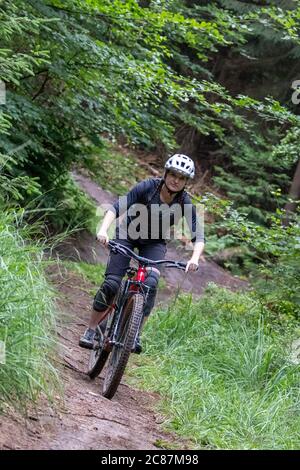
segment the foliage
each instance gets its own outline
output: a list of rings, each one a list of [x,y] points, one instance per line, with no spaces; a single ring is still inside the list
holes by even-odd
[[[241,211],[248,213],[250,218],[257,223],[265,223],[267,216],[275,210],[279,203],[285,203],[296,162],[298,158],[288,145],[282,145],[299,127],[298,109],[292,102],[292,83],[300,75],[299,60],[300,52],[299,41],[296,32],[299,27],[299,10],[297,2],[247,2],[235,0],[220,0],[212,2],[177,2],[175,7],[197,19],[201,17],[217,23],[231,25],[235,33],[233,41],[210,56],[209,61],[204,65],[214,82],[226,89],[230,105],[234,100],[235,110],[235,117],[226,117],[225,112],[221,113],[217,133],[216,126],[209,125],[210,130],[206,134],[192,124],[190,117],[178,135],[185,148],[194,153],[198,159],[203,171],[208,170],[213,179],[213,183],[223,191],[234,201]],[[199,119],[207,120],[207,111],[199,109]],[[282,194],[280,199],[272,194],[280,189]],[[277,147],[286,154],[282,158],[277,151]],[[193,56],[189,53],[189,58],[195,62]],[[283,116],[287,119],[286,123],[282,120]],[[218,98],[217,110],[220,103]]]
[[[242,134],[229,139],[221,152],[228,161],[223,167],[216,165],[217,176],[214,177],[214,184],[220,189],[225,191],[227,196],[234,202],[241,212],[246,213],[251,220],[261,224],[267,224],[270,214],[283,207],[287,201],[291,178],[299,157],[295,148],[300,127],[293,126],[278,143],[272,144],[275,134],[280,135],[280,131],[277,127],[271,132],[268,139],[257,133],[250,143]]]
[[[294,321],[295,319],[300,320],[300,245],[300,237],[298,237],[298,246],[297,251],[292,251],[283,255],[279,258],[278,262],[274,264],[270,263],[261,264],[253,275],[254,280],[253,284],[257,293],[272,313],[272,320],[282,323],[289,323]]]
[[[145,179],[149,176],[134,156],[129,153],[127,154],[122,153],[111,145],[107,141],[103,140],[101,146],[93,148],[84,161],[84,166],[88,169],[91,176],[94,181],[98,182],[101,187],[118,195],[124,195],[140,180]]]
[[[25,405],[29,401],[35,401],[41,392],[45,393],[50,399],[53,394],[54,386],[57,390],[58,382],[57,372],[49,359],[55,352],[54,334],[55,330],[54,305],[54,293],[47,283],[43,271],[43,246],[27,241],[34,228],[26,226],[17,227],[16,223],[20,220],[20,214],[12,212],[1,212],[0,221],[0,260],[1,264],[0,277],[1,283],[0,308],[0,340],[5,343],[6,356],[5,363],[0,365],[0,403],[8,402],[15,406]]]
[[[212,5],[187,5],[183,2],[166,2],[162,8],[154,2],[143,8],[137,1],[101,1],[83,0],[60,2],[55,0],[43,1],[7,0],[1,7],[0,15],[1,29],[0,78],[5,81],[7,89],[7,102],[0,119],[4,133],[1,140],[0,150],[4,155],[14,150],[14,163],[10,171],[11,177],[27,176],[36,178],[43,194],[53,190],[59,202],[68,188],[66,174],[73,164],[81,166],[91,152],[101,145],[101,135],[113,139],[122,137],[128,143],[154,149],[160,148],[164,155],[176,147],[175,130],[192,128],[197,134],[213,138],[223,146],[237,134],[253,134],[252,124],[258,119],[278,125],[298,122],[296,116],[270,97],[263,101],[242,95],[235,96],[218,81],[211,70],[210,61],[223,48],[244,47],[252,30],[242,16],[233,10],[220,8],[217,1]],[[250,21],[259,23],[266,13],[260,9]],[[99,151],[99,160],[108,171],[106,153]],[[281,28],[285,31],[288,25],[282,21]],[[251,180],[256,175],[249,170]],[[247,156],[253,154],[254,150],[249,149]],[[275,24],[273,14],[270,24]],[[276,179],[271,185],[277,187]]]
[[[297,384],[299,380],[299,368],[289,361],[289,347],[292,337],[281,330],[270,329],[265,319],[269,312],[252,293],[234,293],[212,285],[200,300],[195,301],[188,295],[183,295],[167,310],[159,309],[148,322],[144,333],[145,355],[139,359],[138,366],[131,371],[129,380],[137,386],[159,392],[162,400],[160,410],[166,415],[165,426],[182,436],[194,440],[196,448],[219,449],[294,449],[298,448],[300,427],[299,414],[300,397]]]
[[[284,210],[277,209],[274,215],[267,219],[268,226],[259,225],[249,220],[248,215],[236,209],[234,203],[227,199],[220,198],[208,192],[201,197],[194,197],[195,201],[202,203],[206,208],[207,212],[214,215],[215,221],[210,227],[211,238],[209,237],[208,248],[209,254],[213,255],[216,251],[231,247],[240,248],[240,254],[237,261],[241,264],[241,271],[247,274],[252,285],[263,297],[265,302],[274,313],[274,319],[281,319],[300,318],[299,277],[300,255],[300,232],[299,215],[295,215],[293,222],[286,226],[282,222],[285,216]],[[226,267],[232,267],[228,263]]]
[[[44,194],[42,198],[42,202],[46,207],[48,218],[50,219],[52,228],[57,232],[68,231],[66,230],[87,228],[90,232],[94,234],[97,217],[96,216],[96,205],[77,184],[73,179],[71,175],[67,173],[63,173],[61,177],[56,180],[51,190]]]
[[[45,279],[43,271],[43,246],[37,242],[27,241],[35,235],[38,228],[34,225],[29,227],[25,222],[26,217],[25,210],[15,208],[30,197],[35,198],[40,195],[40,185],[34,175],[24,172],[19,165],[23,158],[27,139],[22,141],[12,127],[13,123],[12,113],[0,106],[0,126],[1,144],[0,165],[0,259],[1,266],[0,327],[0,339],[5,345],[5,356],[0,368],[0,398],[1,406],[8,402],[15,406],[24,406],[29,401],[36,400],[40,393],[44,392],[50,399],[53,394],[53,389],[58,387],[57,373],[49,360],[54,350],[54,334],[55,328],[53,299],[54,295]],[[17,6],[10,2],[5,5],[1,1],[0,8],[0,38],[1,42],[0,57],[0,79],[16,87],[20,85],[23,74],[34,75],[34,68],[44,65],[47,61],[48,54],[37,46],[29,50],[20,48],[17,54],[12,47],[14,35],[24,36],[37,34],[41,26],[47,23],[39,19],[28,19],[18,11]],[[24,115],[19,111],[19,115],[15,115],[18,121],[24,123]],[[16,139],[10,138],[15,132]]]
[[[7,208],[24,206],[29,200],[36,211],[47,208],[57,229],[88,226],[94,223],[94,205],[76,186],[69,174],[72,168],[87,166],[104,186],[121,194],[142,175],[133,160],[111,150],[106,140],[158,152],[164,157],[177,148],[195,157],[201,170],[207,170],[220,191],[227,193],[223,199],[204,196],[199,199],[214,210],[210,254],[218,247],[242,246],[241,264],[252,273],[261,305],[267,306],[268,321],[286,323],[299,318],[299,223],[298,214],[290,226],[282,227],[283,208],[298,157],[299,118],[297,109],[291,102],[291,83],[299,71],[299,7],[292,2],[243,2],[235,0],[200,1],[72,0],[7,0],[0,2],[0,79],[6,86],[6,105],[0,105],[0,205],[3,221],[0,239],[8,245],[9,260],[8,283],[4,285],[6,317],[14,299],[12,284],[23,286],[25,303],[11,320],[20,345],[35,354],[43,336],[44,314],[48,303],[47,290],[38,260],[28,255],[35,246],[22,241],[22,232],[15,227]],[[275,444],[293,448],[297,426],[289,414],[294,399],[293,390],[274,387],[268,364],[289,384],[293,381],[293,373],[286,378],[284,361],[273,355],[273,336],[265,337],[260,325],[247,322],[243,328],[250,328],[248,344],[240,324],[225,325],[225,315],[215,327],[209,316],[206,326],[214,339],[214,328],[223,331],[223,347],[242,360],[251,377],[255,403],[247,396],[251,405],[249,414],[239,429],[238,413],[243,417],[247,401],[241,397],[239,384],[247,386],[247,380],[232,366],[230,374],[237,378],[236,383],[230,381],[224,363],[231,358],[223,356],[222,368],[208,372],[216,375],[212,382],[226,398],[206,405],[218,423],[217,407],[228,404],[229,387],[221,388],[223,370],[225,383],[232,385],[233,403],[237,409],[230,429],[222,422],[221,438],[206,430],[204,438],[213,446],[240,443],[236,433],[230,438],[231,428],[248,437],[241,445],[253,447],[270,446],[273,431]],[[19,383],[9,379],[5,394],[19,395],[30,390],[31,396],[43,388],[41,363],[30,355],[27,369],[22,369]],[[36,324],[32,339],[26,334],[22,343],[22,327],[26,331],[29,312]],[[237,345],[246,342],[248,356],[242,357],[227,340]],[[229,305],[232,310],[243,310],[249,300],[242,298],[242,308],[236,299]],[[40,295],[39,315],[28,297],[32,288],[32,299]],[[205,388],[205,369],[199,383],[209,398],[213,388]],[[256,350],[262,359],[257,368],[251,350]],[[279,437],[277,426],[280,420],[285,423],[285,432]],[[258,395],[255,385],[266,388],[266,394]],[[7,335],[9,349],[19,346]],[[268,347],[259,350],[261,334]],[[85,268],[85,275],[98,277],[90,268]],[[280,393],[287,405],[277,407]],[[213,311],[222,306],[208,303]],[[191,401],[197,396],[192,386]],[[19,361],[14,353],[9,360]],[[260,271],[252,270],[254,262]],[[266,404],[265,412],[257,411]],[[216,348],[217,358],[222,353]]]

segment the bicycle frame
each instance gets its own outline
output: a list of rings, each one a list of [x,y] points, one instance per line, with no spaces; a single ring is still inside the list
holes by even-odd
[[[146,303],[150,288],[145,283],[147,271],[147,266],[153,265],[154,266],[164,264],[168,267],[176,267],[180,269],[185,269],[185,263],[170,261],[166,260],[152,261],[138,256],[131,250],[112,241],[109,242],[109,247],[114,250],[119,246],[118,250],[124,255],[135,259],[139,263],[138,268],[128,268],[127,273],[128,277],[125,282],[124,289],[118,292],[116,300],[108,310],[106,315],[103,320],[109,315],[109,320],[107,324],[105,334],[107,333],[106,338],[100,330],[101,336],[105,342],[103,348],[107,351],[111,351],[113,346],[117,344],[116,339],[117,337],[122,316],[122,312],[124,304],[127,299],[127,294],[130,292],[139,292],[143,295]],[[132,274],[132,269],[134,269],[135,274],[133,278],[130,277],[129,270]],[[113,309],[113,314],[110,313]]]
[[[123,307],[125,302],[127,299],[127,294],[130,292],[139,292],[143,294],[146,303],[150,287],[144,284],[145,280],[146,280],[147,268],[140,264],[133,279],[127,278],[122,292],[119,292],[115,303],[112,304],[105,317],[106,318],[109,314],[109,320],[106,328],[106,332],[112,330],[109,336],[107,336],[106,340],[105,348],[107,351],[111,351],[112,347],[117,344],[116,339],[118,335],[119,326],[122,318]],[[115,311],[111,314],[112,309]]]
[[[103,395],[107,398],[113,397],[119,385],[128,361],[130,353],[135,350],[136,341],[140,330],[144,315],[144,307],[148,297],[151,287],[147,285],[146,278],[150,270],[154,270],[159,266],[163,264],[167,267],[177,268],[182,270],[186,270],[186,263],[167,260],[159,260],[155,261],[139,256],[127,247],[113,241],[110,241],[108,245],[114,253],[119,253],[138,262],[138,267],[128,267],[126,272],[127,278],[122,281],[117,294],[113,301],[112,305],[107,308],[103,320],[109,317],[103,333],[104,324],[98,324],[97,329],[97,336],[95,336],[94,347],[90,355],[88,374],[92,380],[99,375],[108,360],[108,364],[103,386]]]
[[[133,281],[138,282],[144,282],[146,278],[146,275],[147,271],[145,267],[140,265],[139,266],[139,267],[135,277],[133,280]],[[131,285],[130,290],[134,291],[138,291],[139,289],[138,285],[136,283],[135,285]]]

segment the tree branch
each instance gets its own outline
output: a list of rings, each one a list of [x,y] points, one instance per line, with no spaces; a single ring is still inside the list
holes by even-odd
[[[46,75],[44,80],[41,86],[37,92],[32,98],[32,101],[34,101],[39,95],[43,93],[45,87],[47,82],[49,79],[49,72],[47,69],[46,74]]]

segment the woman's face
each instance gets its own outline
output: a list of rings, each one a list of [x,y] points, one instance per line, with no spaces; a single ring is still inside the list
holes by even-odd
[[[169,170],[165,178],[166,183],[168,187],[171,191],[180,191],[185,187],[188,178],[182,174],[177,172],[173,170]]]

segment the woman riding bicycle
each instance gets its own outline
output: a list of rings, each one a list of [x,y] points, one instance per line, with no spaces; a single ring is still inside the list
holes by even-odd
[[[120,221],[116,229],[115,241],[131,249],[138,248],[140,256],[156,261],[164,259],[167,250],[166,245],[167,233],[163,228],[164,222],[164,210],[169,208],[170,221],[169,226],[179,223],[171,208],[180,207],[180,217],[184,215],[192,235],[193,253],[186,267],[186,272],[197,270],[199,258],[204,248],[204,239],[201,227],[197,218],[196,208],[192,203],[190,197],[184,189],[188,180],[194,178],[195,172],[194,162],[188,156],[181,154],[175,154],[166,161],[164,178],[151,178],[138,183],[125,197],[125,202],[120,198],[113,206],[113,210],[108,210],[97,235],[97,240],[105,246],[109,243],[108,229],[116,218]],[[117,253],[111,253],[107,264],[104,281],[94,298],[93,309],[88,327],[78,342],[81,347],[92,349],[97,325],[102,321],[108,308],[116,294],[130,262],[129,258]],[[154,305],[160,272],[156,269],[152,268],[144,283],[149,286],[150,290],[144,310],[144,319],[143,324],[148,317]],[[147,217],[138,224],[140,229],[137,236],[133,236],[132,226],[137,229],[131,210],[139,204],[142,206],[151,217]],[[140,353],[142,349],[139,337],[134,352]],[[158,219],[152,216],[158,214]],[[122,217],[125,213],[126,217]]]

